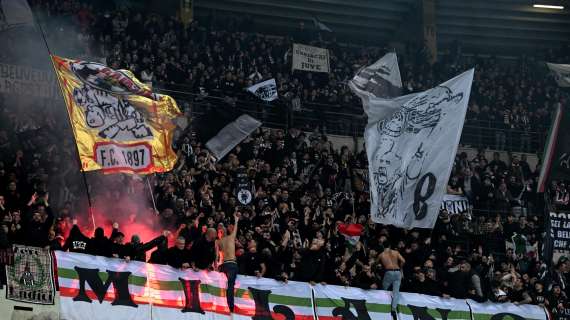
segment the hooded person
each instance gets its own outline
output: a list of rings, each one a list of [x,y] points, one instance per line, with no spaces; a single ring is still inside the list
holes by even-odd
[[[69,235],[63,247],[63,251],[75,252],[82,253],[88,253],[87,250],[88,243],[90,239],[82,233],[80,229],[77,225],[73,225]]]
[[[105,236],[103,228],[99,227],[95,229],[94,237],[90,239],[87,250],[89,254],[94,255],[109,257],[111,256],[111,243],[109,239]]]
[[[125,257],[129,257],[130,260],[140,261],[142,262],[146,261],[146,252],[154,248],[159,246],[162,242],[167,242],[168,231],[164,231],[163,234],[157,237],[146,243],[143,243],[138,235],[134,235],[131,237],[131,241],[124,246],[124,253]]]

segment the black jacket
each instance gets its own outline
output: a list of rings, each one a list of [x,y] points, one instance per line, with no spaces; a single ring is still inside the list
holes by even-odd
[[[184,263],[190,263],[190,253],[189,251],[185,249],[181,250],[175,247],[171,247],[173,248],[169,248],[166,255],[167,259],[166,260],[168,265],[169,265],[175,268],[181,268]]]
[[[102,228],[96,228],[94,237],[89,240],[87,250],[89,254],[94,255],[109,257],[111,257],[111,242],[108,238],[104,236],[104,232]]]
[[[162,235],[146,243],[127,243],[124,248],[124,255],[130,257],[131,260],[146,262],[146,252],[156,247],[161,243],[166,241],[166,237],[162,236]]]
[[[216,257],[215,246],[215,241],[207,241],[206,237],[201,237],[198,241],[194,242],[190,251],[191,260],[194,264],[196,268],[201,269],[208,269],[214,262]]]
[[[66,241],[63,247],[63,250],[66,251],[82,253],[87,253],[87,249],[88,243],[91,240],[83,234],[77,225],[74,225],[71,230],[69,236]]]
[[[321,282],[324,280],[325,268],[325,263],[326,259],[324,251],[321,249],[317,250],[307,250],[303,253],[298,271],[296,273],[299,281],[307,282],[312,281],[317,282]]]

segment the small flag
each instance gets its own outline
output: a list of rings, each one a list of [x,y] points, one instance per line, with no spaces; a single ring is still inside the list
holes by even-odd
[[[331,29],[317,18],[316,17],[312,17],[314,18],[312,19],[315,27],[317,29],[320,31],[333,32],[332,29]]]
[[[261,126],[261,122],[248,115],[244,114],[239,117],[234,121],[225,126],[221,131],[207,142],[206,146],[218,160],[223,158],[228,153],[238,144],[254,131]]]
[[[262,100],[269,102],[278,99],[278,94],[277,89],[276,82],[274,78],[258,83],[247,88],[247,90],[255,95]]]
[[[338,226],[338,230],[345,238],[351,245],[355,245],[359,240],[364,228],[361,224],[356,224],[352,223],[350,224],[342,224]]]
[[[570,125],[570,113],[563,107],[561,103],[558,102],[543,155],[543,162],[538,183],[538,192],[546,192],[550,181],[555,180],[565,180],[570,178],[570,149],[569,145],[570,139],[570,132],[564,129]]]

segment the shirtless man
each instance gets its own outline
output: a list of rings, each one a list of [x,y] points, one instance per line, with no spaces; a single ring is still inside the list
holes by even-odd
[[[384,251],[379,255],[379,259],[383,266],[385,271],[383,282],[383,290],[388,290],[391,285],[392,287],[392,293],[391,314],[393,319],[397,319],[397,309],[400,293],[399,293],[402,277],[402,273],[401,269],[406,261],[397,250],[391,250],[389,242],[386,241]]]
[[[228,305],[231,313],[234,309],[234,287],[238,269],[235,253],[235,244],[238,227],[238,221],[240,217],[240,212],[234,213],[235,224],[228,227],[228,229],[223,238],[218,241],[218,245],[223,255],[223,262],[219,270],[226,275],[228,282],[227,292],[226,293]]]

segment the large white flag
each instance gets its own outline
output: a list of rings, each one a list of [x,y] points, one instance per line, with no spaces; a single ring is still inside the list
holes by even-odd
[[[390,99],[391,92],[378,91],[382,98],[372,94],[373,90],[365,90],[367,94],[358,93],[363,99],[368,118],[368,123],[365,133],[365,138],[370,174],[371,214],[374,222],[407,228],[433,228],[438,214],[445,191],[462,130],[474,72],[470,70],[434,88],[424,92]],[[402,86],[396,63],[390,72],[376,72],[376,83],[386,82]],[[355,86],[356,76],[351,87]]]
[[[26,0],[0,0],[0,26],[5,24],[8,27],[12,27],[24,25],[33,25],[33,15],[28,3]]]
[[[570,64],[559,64],[547,63],[547,65],[554,75],[557,83],[560,87],[570,87]]]
[[[255,95],[259,98],[265,101],[272,101],[278,99],[278,93],[275,79],[273,78],[268,80],[258,83],[247,88],[247,90]]]

